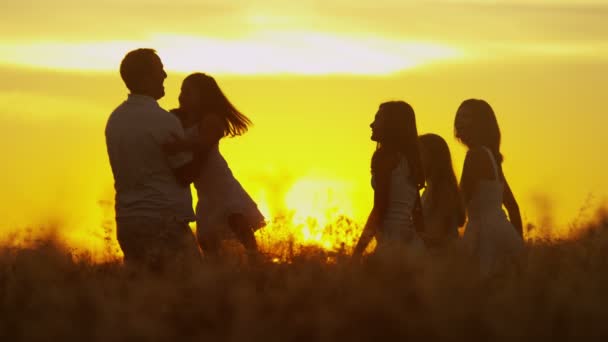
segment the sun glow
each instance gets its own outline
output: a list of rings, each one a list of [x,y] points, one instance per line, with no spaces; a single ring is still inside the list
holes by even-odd
[[[352,216],[353,214],[352,208],[348,194],[348,186],[338,181],[309,179],[302,179],[295,183],[286,195],[285,202],[287,209],[296,212],[294,219],[296,223],[304,223],[313,217],[318,226],[323,226],[329,223],[331,219],[339,215]]]
[[[362,225],[353,219],[355,215],[352,204],[352,190],[349,184],[339,180],[314,177],[305,177],[295,181],[281,199],[279,204],[270,205],[267,196],[263,191],[253,195],[259,208],[267,219],[267,225],[256,232],[256,236],[261,251],[275,262],[285,262],[304,252],[323,253],[331,262],[337,253],[346,254],[350,253],[360,234]],[[97,202],[97,210],[90,213],[88,223],[78,227],[66,226],[67,222],[50,222],[48,227],[22,230],[13,234],[7,234],[0,239],[2,243],[15,247],[28,247],[44,241],[49,237],[66,246],[78,246],[69,248],[70,253],[77,258],[83,257],[98,262],[102,262],[120,259],[122,255],[116,239],[113,199]]]
[[[304,177],[295,181],[281,199],[279,204],[270,205],[268,194],[264,190],[253,195],[259,208],[267,219],[267,225],[256,232],[256,236],[260,250],[274,262],[288,262],[295,256],[305,253],[317,253],[325,256],[330,263],[339,255],[347,255],[351,253],[361,233],[364,221],[354,219],[358,216],[353,207],[353,193],[349,184],[339,180],[314,177]],[[89,217],[99,222],[90,222],[79,229],[65,229],[65,222],[50,222],[47,227],[26,230],[13,234],[6,234],[0,241],[13,247],[26,247],[51,237],[68,246],[79,246],[69,250],[76,257],[85,257],[97,262],[102,262],[120,259],[122,255],[115,237],[114,206],[113,201],[99,201],[97,211]],[[540,232],[532,232],[527,238],[541,238],[549,236]],[[553,232],[552,238],[567,236],[566,232]],[[366,251],[370,252],[376,247],[373,241]]]
[[[286,32],[263,32],[236,39],[226,39],[180,35],[157,35],[138,41],[61,42],[57,41],[46,41],[23,43],[16,42],[0,44],[0,64],[79,71],[115,71],[125,53],[137,47],[151,47],[157,49],[168,71],[189,72],[200,70],[220,74],[252,75],[257,74],[292,74],[311,75],[334,74],[386,75],[441,60],[462,57],[462,52],[452,47],[431,42],[389,40],[381,37],[351,37],[325,33],[297,31]]]
[[[327,253],[342,252],[348,253],[356,241],[362,226],[352,219],[353,215],[352,204],[348,185],[334,180],[307,178],[303,178],[293,184],[284,199],[284,209],[278,212],[273,213],[266,227],[257,232],[258,239],[263,250],[283,260],[287,259],[305,249],[316,249]],[[261,200],[261,209],[266,206]]]

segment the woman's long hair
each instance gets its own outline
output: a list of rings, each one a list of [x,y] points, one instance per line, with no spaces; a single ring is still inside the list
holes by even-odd
[[[198,90],[204,113],[203,114],[212,113],[218,115],[225,122],[224,136],[228,136],[232,137],[244,134],[252,124],[251,120],[238,110],[234,106],[223,93],[214,78],[204,73],[193,73],[186,77],[185,82],[189,82],[195,86]]]
[[[498,123],[493,109],[486,101],[478,99],[469,99],[462,102],[458,109],[455,121],[461,116],[467,116],[470,121],[470,126],[467,130],[467,133],[459,132],[455,125],[455,136],[464,144],[470,148],[484,146],[491,150],[499,164],[503,162],[503,157],[500,151],[501,135]]]
[[[425,182],[424,172],[421,161],[419,149],[418,134],[415,115],[413,108],[407,103],[403,101],[391,101],[380,104],[380,112],[385,116],[383,140],[378,143],[378,150],[385,146],[398,151],[406,157],[408,163],[410,174],[410,179],[416,186],[418,190],[423,189]]]
[[[427,160],[427,168],[425,171],[427,179],[433,184],[433,192],[429,194],[430,206],[433,210],[438,210],[444,213],[455,214],[458,226],[464,225],[465,219],[465,209],[453,168],[451,154],[448,146],[444,139],[435,134],[426,134],[419,137],[420,146]],[[427,187],[427,192],[431,189]]]

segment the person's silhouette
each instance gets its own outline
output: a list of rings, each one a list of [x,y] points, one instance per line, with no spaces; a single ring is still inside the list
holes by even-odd
[[[183,140],[184,132],[179,120],[159,106],[156,101],[164,96],[164,81],[167,75],[160,59],[153,49],[139,49],[128,52],[120,64],[120,74],[130,93],[127,99],[110,114],[105,130],[107,150],[115,182],[116,195],[115,199],[117,238],[127,264],[159,269],[166,263],[176,259],[183,260],[200,258],[200,254],[188,223],[194,220],[189,184],[195,176],[194,171],[199,169],[203,158],[203,153],[167,153],[164,144],[175,139]]]
[[[377,251],[393,251],[397,249],[404,249],[409,253],[421,254],[424,250],[424,245],[417,233],[423,224],[420,203],[419,189],[424,186],[424,176],[419,153],[417,128],[414,111],[410,105],[402,101],[381,103],[372,125],[372,135],[371,139],[377,142],[378,146],[372,158],[372,183],[374,190],[374,205],[362,234],[355,248],[353,255],[358,258],[375,235],[377,243]]]
[[[502,169],[503,156],[500,152],[501,135],[495,114],[491,106],[485,100],[470,99],[463,102],[458,109],[455,119],[455,135],[468,149],[463,168],[460,185],[467,209],[468,219],[463,238],[464,243],[479,262],[480,272],[485,275],[492,273],[504,262],[512,256],[516,255],[523,249],[522,230],[522,223],[519,208]],[[502,209],[503,203],[509,214],[509,219]]]
[[[251,122],[246,116],[236,109],[224,94],[213,77],[202,73],[193,73],[184,79],[179,98],[180,107],[173,111],[181,120],[187,135],[197,136],[206,145],[213,145],[207,159],[194,183],[198,196],[198,202],[196,208],[197,235],[201,248],[206,256],[216,257],[219,253],[222,241],[231,230],[253,258],[257,253],[257,246],[254,231],[265,225],[265,219],[252,199],[234,176],[219,149],[220,139],[227,136],[235,137],[246,132]]]
[[[465,210],[452,164],[451,154],[448,146],[444,139],[435,134],[426,134],[419,137],[421,155],[426,181],[426,188],[422,196],[422,204],[424,216],[425,230],[422,236],[428,249],[438,251],[450,244],[450,242],[458,238],[458,227],[463,226],[466,218]]]

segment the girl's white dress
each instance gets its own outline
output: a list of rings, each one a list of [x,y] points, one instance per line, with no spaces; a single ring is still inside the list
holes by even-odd
[[[457,213],[453,212],[449,213],[442,212],[441,208],[432,207],[433,198],[431,198],[431,193],[428,186],[421,197],[421,202],[425,227],[425,240],[428,248],[440,248],[445,247],[452,242],[458,240],[458,220]]]
[[[227,218],[232,214],[243,214],[251,224],[252,229],[257,230],[265,225],[265,219],[256,204],[234,176],[226,161],[220,152],[218,143],[212,147],[201,169],[200,173],[194,183],[198,198],[196,209],[197,237],[209,230],[214,230],[222,235],[227,234],[231,231]],[[198,126],[188,129],[186,134],[190,136],[198,134]]]
[[[468,220],[463,237],[463,243],[479,263],[479,268],[482,275],[488,275],[497,270],[503,262],[523,251],[524,242],[508,219],[502,208],[503,200],[504,186],[499,176],[498,167],[493,154],[489,149],[484,147],[488,153],[493,165],[495,180],[480,180],[475,188],[471,199],[467,204]]]
[[[424,254],[425,250],[424,243],[416,232],[413,220],[412,214],[417,198],[417,189],[410,179],[410,173],[408,164],[406,158],[402,156],[391,174],[388,205],[380,228],[376,238],[378,251],[387,250],[393,250],[396,248],[402,248],[409,254],[419,255]],[[372,186],[375,187],[375,181],[372,175]]]

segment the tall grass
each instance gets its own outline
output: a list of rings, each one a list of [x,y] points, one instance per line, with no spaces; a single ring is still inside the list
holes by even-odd
[[[353,263],[347,255],[334,255],[331,264],[322,250],[301,250],[286,263],[261,262],[253,264],[231,261],[180,268],[161,274],[153,274],[126,269],[119,262],[95,263],[85,257],[75,258],[67,247],[51,239],[41,240],[27,248],[0,248],[0,341],[166,341],[170,340],[243,341],[327,341],[420,340],[575,340],[602,339],[608,336],[608,215],[600,215],[596,223],[580,229],[580,233],[568,240],[530,242],[520,265],[509,266],[491,278],[480,278],[470,260],[456,248],[422,260],[368,258],[361,263]]]

